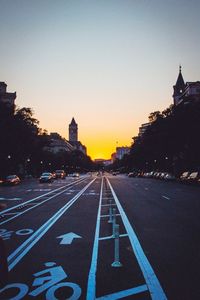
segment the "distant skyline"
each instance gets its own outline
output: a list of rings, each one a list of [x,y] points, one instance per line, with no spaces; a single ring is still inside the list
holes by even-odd
[[[1,40],[0,55],[0,81],[5,81],[8,86],[8,91],[17,92],[16,105],[34,108],[35,117],[40,121],[40,127],[50,132],[57,132],[68,140],[68,126],[73,116],[78,124],[79,132],[79,140],[87,147],[88,153],[93,159],[98,158],[108,159],[115,150],[116,146],[130,146],[132,142],[132,137],[137,135],[140,124],[148,122],[148,117],[151,112],[164,109],[173,103],[172,94],[179,70],[179,65],[182,65],[182,73],[185,81],[195,81],[200,80],[200,20],[199,16],[200,6],[200,1],[196,0],[187,1],[182,0],[78,0],[0,0],[0,36]]]

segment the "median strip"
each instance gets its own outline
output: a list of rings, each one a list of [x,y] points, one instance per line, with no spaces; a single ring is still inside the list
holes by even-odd
[[[128,234],[131,245],[139,265],[144,277],[150,293],[153,300],[167,300],[167,298],[162,288],[156,275],[147,258],[144,253],[144,252],[136,235],[129,221],[127,216],[120,203],[117,196],[114,191],[109,180],[107,179],[110,188],[115,201],[119,212],[123,221],[123,223]],[[118,298],[114,298],[112,299],[116,299]]]

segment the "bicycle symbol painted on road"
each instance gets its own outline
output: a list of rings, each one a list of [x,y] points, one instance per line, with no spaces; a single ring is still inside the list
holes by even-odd
[[[15,283],[6,285],[4,288],[0,289],[0,300],[1,298],[1,294],[11,289],[19,289],[18,294],[8,300],[21,300],[27,295],[31,296],[36,297],[45,291],[46,291],[45,298],[47,300],[56,300],[60,298],[56,298],[55,294],[58,289],[65,287],[69,288],[72,290],[70,298],[65,298],[71,300],[76,300],[80,298],[81,294],[81,290],[80,286],[74,283],[70,282],[61,282],[68,277],[61,265],[57,267],[55,262],[47,262],[44,264],[46,268],[43,270],[33,274],[35,278],[32,283],[32,287],[37,287],[31,291],[29,291],[29,287],[23,283]]]
[[[25,235],[29,235],[34,232],[33,231],[32,229],[25,229],[17,230],[16,232],[14,231],[9,231],[6,229],[0,229],[0,237],[4,240],[6,240],[11,239],[11,238],[13,235],[14,234],[21,236]]]

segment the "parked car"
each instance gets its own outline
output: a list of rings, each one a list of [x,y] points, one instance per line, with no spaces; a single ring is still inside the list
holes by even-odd
[[[112,174],[114,176],[118,175],[119,173],[120,175],[119,171],[113,171]]]
[[[3,183],[6,185],[16,185],[20,183],[21,182],[20,178],[16,175],[10,175],[6,177]]]
[[[184,171],[186,172],[183,172],[179,179],[182,181],[185,181],[188,177],[190,174],[190,172],[188,171]]]
[[[66,175],[65,171],[63,170],[56,170],[55,173],[55,178],[58,178],[65,179]]]
[[[175,180],[176,179],[174,175],[170,173],[166,173],[163,179],[169,181]]]
[[[136,177],[137,176],[137,172],[130,172],[129,174],[128,172],[128,177]]]
[[[197,183],[199,178],[199,172],[193,172],[187,177],[186,182],[189,183]]]
[[[52,173],[46,172],[44,174],[43,172],[39,179],[40,184],[41,183],[46,182],[53,182],[53,177]]]

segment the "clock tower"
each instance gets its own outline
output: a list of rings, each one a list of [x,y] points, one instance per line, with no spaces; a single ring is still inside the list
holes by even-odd
[[[72,118],[72,120],[70,124],[69,125],[69,142],[77,142],[78,140],[78,127],[77,123],[76,123],[74,118]]]

